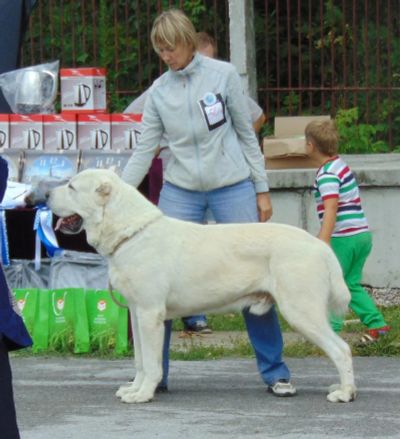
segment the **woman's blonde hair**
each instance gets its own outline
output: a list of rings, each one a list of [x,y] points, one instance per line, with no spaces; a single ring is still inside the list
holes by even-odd
[[[305,129],[305,133],[306,141],[312,142],[314,145],[320,152],[329,156],[335,156],[338,152],[338,142],[339,138],[335,123],[331,119],[326,121],[313,121],[308,124]]]
[[[158,53],[159,51],[159,47],[165,46],[172,49],[181,44],[195,51],[197,47],[197,40],[196,31],[193,24],[184,12],[178,9],[171,9],[161,13],[154,21],[151,33],[151,39],[154,50]]]

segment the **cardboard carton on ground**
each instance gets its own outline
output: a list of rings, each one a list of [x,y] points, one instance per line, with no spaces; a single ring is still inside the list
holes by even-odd
[[[265,166],[267,170],[282,169],[304,169],[317,168],[318,164],[316,163],[307,156],[288,156],[281,158],[265,158]]]
[[[284,117],[275,117],[274,132],[274,137],[265,137],[263,140],[263,148],[267,169],[294,168],[313,168],[317,166],[313,161],[309,159],[306,153],[306,149],[304,131],[309,122],[316,120],[322,121],[331,119],[329,115],[323,115],[321,116],[306,116]]]

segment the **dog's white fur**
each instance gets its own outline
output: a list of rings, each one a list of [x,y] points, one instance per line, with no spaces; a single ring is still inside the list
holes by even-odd
[[[327,397],[332,402],[349,402],[356,396],[350,347],[331,329],[328,319],[328,312],[343,314],[347,308],[350,298],[338,261],[329,246],[299,228],[273,223],[209,225],[201,225],[165,217],[158,208],[149,202],[135,189],[121,180],[114,172],[107,170],[86,170],[73,177],[69,184],[55,188],[50,193],[48,204],[52,211],[60,217],[66,217],[76,213],[82,216],[88,242],[101,254],[108,258],[110,280],[113,287],[122,293],[128,301],[132,319],[137,374],[131,387],[121,386],[117,394],[124,402],[133,403],[146,402],[152,399],[162,376],[162,348],[164,332],[163,320],[206,312],[217,312],[248,307],[255,315],[264,313],[271,307],[271,296],[290,325],[326,352],[337,367],[341,383],[332,387]]]

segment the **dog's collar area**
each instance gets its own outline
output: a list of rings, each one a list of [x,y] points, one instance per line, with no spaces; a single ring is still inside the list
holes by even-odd
[[[132,235],[124,238],[119,242],[116,245],[110,253],[110,256],[114,255],[123,245],[126,242],[132,238],[137,232]]]
[[[131,239],[136,235],[141,232],[150,225],[159,219],[161,217],[157,217],[152,219],[152,220],[145,224],[140,229],[135,231],[132,235],[124,237],[118,242],[116,244],[112,250],[108,253],[108,256],[113,256],[125,243]]]

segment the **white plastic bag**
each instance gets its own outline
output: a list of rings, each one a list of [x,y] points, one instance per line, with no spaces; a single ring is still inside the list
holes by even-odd
[[[4,96],[13,112],[19,114],[50,114],[55,112],[54,108],[54,104],[57,94],[58,86],[59,60],[53,62],[34,66],[31,66],[4,73],[0,77],[0,86]]]

